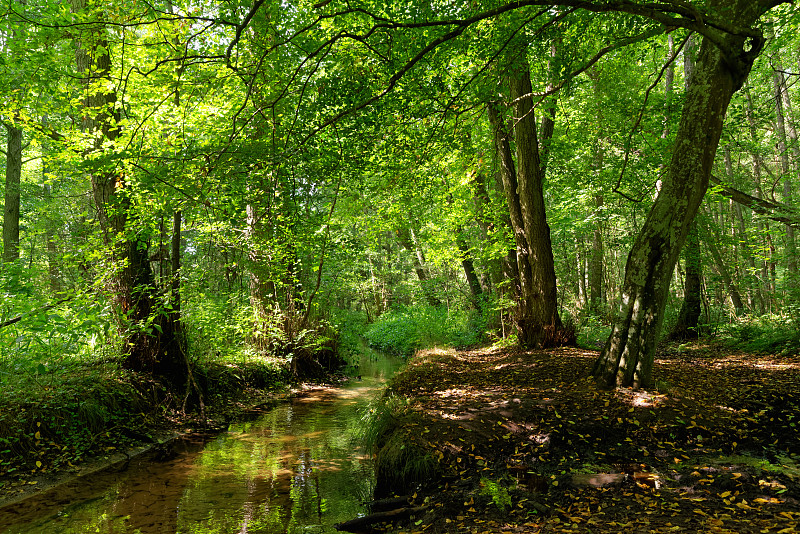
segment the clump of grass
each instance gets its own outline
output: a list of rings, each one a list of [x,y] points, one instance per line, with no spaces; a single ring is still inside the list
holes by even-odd
[[[417,436],[412,434],[411,429],[418,428],[421,423],[420,416],[409,409],[407,398],[390,395],[381,398],[373,402],[363,418],[362,433],[361,438],[368,453],[376,456],[377,485],[386,489],[386,493],[406,493],[416,486],[424,484],[438,475],[439,467],[431,452],[420,443]]]
[[[488,496],[501,512],[505,513],[512,505],[511,496],[507,488],[496,481],[483,477],[480,480],[481,494]]]

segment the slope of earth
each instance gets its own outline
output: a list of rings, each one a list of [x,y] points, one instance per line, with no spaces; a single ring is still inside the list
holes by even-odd
[[[434,350],[417,354],[395,379],[383,403],[387,429],[379,438],[379,491],[403,495],[389,514],[412,516],[392,528],[408,532],[687,532],[786,533],[800,531],[800,443],[797,424],[800,417],[800,360],[733,353],[715,345],[665,346],[657,357],[655,373],[659,391],[599,390],[588,375],[597,353],[573,348],[544,351],[494,350],[455,351]]]

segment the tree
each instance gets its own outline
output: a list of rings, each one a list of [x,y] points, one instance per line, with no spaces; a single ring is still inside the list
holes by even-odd
[[[132,369],[152,372],[179,384],[185,379],[187,368],[175,331],[176,322],[168,320],[168,315],[160,312],[154,302],[157,292],[150,263],[148,242],[136,228],[137,221],[133,216],[133,200],[125,167],[114,161],[113,154],[115,144],[121,133],[121,113],[114,81],[111,74],[112,64],[111,50],[104,9],[91,6],[84,0],[73,0],[71,6],[74,14],[87,22],[76,35],[75,42],[76,67],[82,87],[82,132],[87,137],[83,155],[88,161],[95,207],[104,243],[109,253],[109,281],[107,286],[117,307],[117,314],[125,334],[124,339],[125,365]]]
[[[3,262],[9,263],[18,260],[20,256],[19,248],[20,234],[20,190],[22,170],[22,140],[23,134],[22,129],[8,122],[5,126],[7,133],[6,165],[5,174],[5,196],[3,226]]]
[[[696,221],[692,221],[683,251],[685,269],[684,290],[684,298],[679,312],[677,321],[670,333],[670,338],[683,340],[696,339],[699,333],[698,329],[701,312],[702,262],[699,236]],[[684,88],[688,91],[694,68],[694,57],[693,35],[690,35],[684,48]]]
[[[555,271],[549,227],[546,218],[543,188],[544,172],[533,104],[530,74],[527,58],[515,58],[506,81],[508,85],[508,100],[513,103],[512,123],[517,157],[512,157],[511,132],[506,129],[497,103],[489,103],[489,116],[492,123],[512,230],[516,245],[516,257],[519,280],[518,298],[515,323],[518,340],[521,346],[528,348],[547,347],[571,341],[570,333],[565,333],[558,313]],[[543,123],[543,144],[548,142],[554,129],[546,119]],[[520,53],[524,55],[528,52],[523,49]]]
[[[781,2],[721,0],[712,5],[716,14],[724,14],[724,20],[714,21],[714,25],[731,28],[727,33],[708,26],[713,20],[708,20],[695,69],[686,94],[669,170],[661,189],[628,257],[621,301],[610,337],[594,366],[593,375],[605,386],[648,387],[652,382],[652,369],[656,344],[659,339],[667,293],[675,263],[707,188],[727,109],[733,95],[743,84],[764,44],[763,35],[754,26],[765,12]]]

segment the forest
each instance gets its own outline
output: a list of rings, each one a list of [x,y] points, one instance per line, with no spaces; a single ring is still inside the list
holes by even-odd
[[[710,432],[728,454],[744,446],[792,467],[798,485],[796,414],[800,381],[800,213],[795,197],[800,197],[800,9],[784,0],[520,0],[384,2],[365,0],[191,2],[126,0],[10,0],[0,10],[0,162],[5,168],[0,315],[0,490],[12,491],[28,477],[65,469],[103,451],[147,440],[156,426],[205,424],[221,412],[233,418],[239,404],[266,402],[265,392],[358,374],[357,357],[367,346],[412,362],[389,389],[432,407],[424,386],[435,377],[459,391],[492,383],[513,397],[522,389],[579,376],[581,381],[551,394],[575,410],[578,393],[608,406],[648,394],[690,398],[703,406],[692,427],[712,426],[714,401],[758,383],[765,393],[737,419],[719,423],[739,435]],[[627,425],[619,440],[676,442],[673,433],[639,436]],[[399,426],[413,409],[390,400],[381,409]],[[505,354],[526,372],[490,371],[493,354]],[[758,410],[760,426],[785,425],[767,435],[741,430]],[[686,357],[695,374],[675,375],[663,362]],[[577,517],[542,498],[533,513]],[[480,482],[497,509],[502,477]],[[714,375],[736,353],[743,375]],[[476,358],[473,376],[459,374],[461,355]],[[781,504],[786,522],[800,517],[795,501]],[[411,474],[392,482],[412,494]],[[759,529],[797,525],[765,521]],[[719,354],[722,363],[696,363]]]

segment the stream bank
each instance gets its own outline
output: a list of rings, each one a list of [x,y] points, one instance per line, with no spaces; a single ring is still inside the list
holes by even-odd
[[[54,377],[40,377],[40,388],[17,391],[6,388],[0,404],[0,507],[15,502],[46,489],[78,477],[86,476],[152,451],[157,454],[177,438],[184,436],[198,439],[219,433],[231,422],[250,418],[289,398],[310,384],[296,384],[286,366],[278,362],[252,361],[239,364],[208,364],[194,373],[203,391],[203,414],[199,409],[197,396],[175,391],[151,376],[124,370],[114,360],[77,366]],[[342,375],[332,374],[318,382],[334,383],[347,379]]]
[[[401,520],[382,527],[403,532],[694,532],[796,532],[800,518],[800,435],[794,422],[800,403],[800,360],[735,353],[718,345],[666,345],[658,355],[655,372],[660,391],[599,390],[588,375],[597,352],[571,348],[542,351],[506,349],[420,351],[392,381],[384,401],[383,423],[376,424],[375,446],[378,450],[378,497],[400,495],[394,510],[414,510]],[[361,520],[353,531],[368,532],[382,526],[377,521]]]
[[[356,377],[333,384],[306,385],[283,402],[231,423],[218,433],[185,435],[149,452],[12,505],[0,507],[0,532],[16,534],[99,531],[120,534],[162,534],[166,532],[334,532],[333,524],[363,512],[363,503],[374,490],[372,461],[358,445],[363,414],[401,362],[372,355],[363,358]]]

